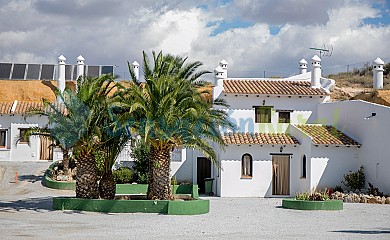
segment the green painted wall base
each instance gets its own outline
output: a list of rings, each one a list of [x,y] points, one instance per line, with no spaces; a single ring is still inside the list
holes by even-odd
[[[53,208],[57,210],[68,210],[89,211],[98,212],[121,213],[155,213],[173,215],[192,215],[205,214],[209,212],[209,200],[205,200],[199,199],[187,201],[149,200],[113,200],[91,199],[84,199],[68,197],[53,197]]]
[[[309,201],[290,199],[283,199],[282,202],[282,207],[284,208],[302,210],[342,210],[343,208],[343,201],[339,200],[321,201]]]

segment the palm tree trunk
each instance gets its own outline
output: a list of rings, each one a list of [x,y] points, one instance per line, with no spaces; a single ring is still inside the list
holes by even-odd
[[[151,158],[149,182],[148,191],[148,199],[152,199],[169,200],[173,199],[171,186],[170,175],[170,148],[166,148],[158,149],[152,146],[151,149]]]
[[[100,198],[105,199],[113,199],[115,198],[116,190],[116,184],[114,180],[113,179],[112,171],[110,169],[108,172],[104,173],[99,183],[99,188]]]
[[[63,171],[64,171],[66,175],[70,175],[69,166],[70,162],[69,161],[69,153],[68,149],[64,149],[66,148],[62,149],[63,155]]]
[[[78,158],[76,164],[77,169],[76,178],[76,198],[82,198],[95,199],[99,198],[99,193],[98,182],[95,160],[93,154],[82,149],[79,153]]]

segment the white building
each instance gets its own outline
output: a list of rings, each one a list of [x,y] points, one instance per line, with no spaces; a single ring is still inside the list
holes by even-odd
[[[231,119],[239,128],[238,132],[232,133],[224,132],[224,138],[227,150],[218,152],[220,167],[206,162],[201,154],[195,151],[187,150],[187,157],[193,161],[193,182],[203,185],[204,178],[211,177],[215,179],[213,190],[220,197],[267,197],[293,195],[297,192],[307,191],[316,188],[334,187],[341,184],[344,174],[350,171],[357,171],[362,164],[365,168],[367,182],[371,182],[382,191],[390,193],[390,177],[386,173],[390,168],[390,161],[386,158],[388,151],[386,138],[390,133],[390,128],[385,127],[390,118],[390,108],[362,101],[349,101],[330,103],[330,92],[334,87],[335,81],[321,77],[321,59],[315,56],[311,59],[311,71],[306,73],[307,63],[303,58],[299,64],[301,74],[283,79],[274,79],[254,78],[246,79],[228,78],[228,64],[224,59],[214,71],[215,78],[213,94],[213,98],[224,98],[230,106],[226,111]],[[373,65],[378,65],[374,71],[374,86],[378,89],[383,88],[383,61],[376,59]]]
[[[321,60],[315,55],[311,60],[311,71],[307,72],[307,61],[303,59],[299,62],[300,74],[285,79],[245,78],[228,78],[228,61],[222,60],[214,72],[215,78],[213,90],[213,99],[224,98],[231,107],[224,109],[232,120],[238,127],[238,131],[233,133],[221,129],[226,146],[224,151],[215,146],[220,166],[209,161],[199,152],[191,149],[177,149],[172,154],[171,174],[179,181],[199,184],[201,192],[205,191],[204,178],[214,178],[213,192],[222,197],[267,197],[292,195],[315,188],[334,187],[341,184],[345,173],[358,170],[361,165],[365,166],[366,180],[386,193],[390,193],[390,175],[386,174],[390,169],[390,162],[387,156],[390,130],[386,125],[390,120],[390,108],[362,101],[346,101],[333,103],[329,102],[331,92],[335,84],[333,80],[321,77]],[[48,119],[38,116],[26,119],[24,115],[31,106],[40,107],[41,97],[56,101],[53,91],[57,86],[76,88],[74,81],[59,73],[58,82],[52,81],[0,80],[0,160],[17,161],[47,159],[59,159],[63,156],[58,152],[52,154],[53,150],[48,150],[46,140],[36,137],[29,145],[23,142],[16,143],[15,138],[26,128],[33,126],[41,127],[46,125]],[[378,89],[383,88],[383,61],[376,59],[374,63],[374,86]],[[75,69],[83,71],[84,58],[79,55]],[[125,149],[119,160],[124,161],[129,160],[129,149]],[[63,69],[65,58],[60,57],[58,69]],[[133,67],[138,78],[139,64],[134,62]]]

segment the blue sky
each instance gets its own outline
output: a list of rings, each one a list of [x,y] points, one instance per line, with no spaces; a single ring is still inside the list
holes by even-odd
[[[128,77],[126,63],[136,60],[141,63],[143,49],[149,53],[153,50],[188,56],[190,61],[201,60],[205,68],[212,71],[223,58],[229,62],[229,77],[262,77],[265,71],[267,76],[291,75],[298,71],[298,62],[303,58],[309,61],[315,53],[309,47],[333,46],[334,52],[330,58],[323,58],[322,65],[325,73],[327,69],[346,70],[346,66],[371,61],[379,56],[386,62],[390,61],[390,8],[389,1],[379,0],[329,0],[325,1],[305,0],[264,0],[260,1],[244,0],[161,0],[128,1],[116,0],[109,1],[99,0],[70,0],[66,1],[46,0],[19,1],[3,0],[0,9],[0,62],[43,63],[56,63],[58,55],[65,55],[69,64],[74,64],[78,55],[83,55],[87,64],[118,65],[117,72],[124,77]]]

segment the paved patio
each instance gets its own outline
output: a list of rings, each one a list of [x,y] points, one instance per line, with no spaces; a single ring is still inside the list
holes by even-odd
[[[309,211],[289,210],[280,208],[282,199],[242,198],[208,198],[211,202],[211,210],[209,214],[194,216],[172,216],[152,214],[108,214],[88,212],[62,211],[52,211],[51,206],[51,196],[73,195],[72,191],[63,191],[47,189],[40,184],[40,175],[50,163],[25,163],[33,166],[21,166],[6,162],[0,162],[0,239],[71,239],[75,238],[88,239],[234,239],[371,239],[390,239],[390,205],[352,204],[345,204],[343,211]],[[12,177],[17,168],[19,171],[21,182],[14,183]]]

